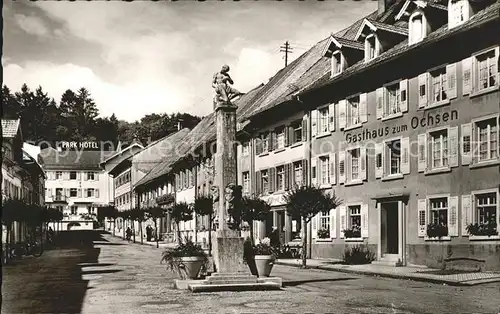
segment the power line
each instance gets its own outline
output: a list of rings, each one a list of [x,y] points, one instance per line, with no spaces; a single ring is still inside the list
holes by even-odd
[[[288,55],[289,53],[293,53],[293,49],[290,45],[288,41],[287,40],[284,44],[284,46],[280,46],[280,52],[284,52],[285,54],[284,58],[285,60],[285,68],[288,64]]]

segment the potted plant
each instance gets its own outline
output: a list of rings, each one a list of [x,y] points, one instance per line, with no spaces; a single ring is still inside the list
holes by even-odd
[[[444,237],[448,235],[448,230],[447,226],[435,223],[432,223],[427,225],[427,236],[430,238],[439,238]]]
[[[276,258],[276,254],[274,250],[270,244],[270,239],[267,237],[261,241],[253,247],[255,264],[257,271],[259,277],[269,277],[274,264]]]
[[[361,236],[361,230],[359,226],[355,225],[351,227],[353,228],[343,230],[343,231],[345,238],[360,238]]]
[[[466,228],[467,232],[471,235],[476,236],[493,236],[498,235],[497,226],[498,225],[494,222],[491,222],[487,223],[479,223],[469,224]]]
[[[167,266],[167,269],[178,273],[181,279],[196,279],[202,266],[206,266],[208,262],[208,258],[207,255],[200,245],[194,243],[186,238],[183,244],[182,241],[176,248],[165,250],[162,254],[161,263],[165,262]]]
[[[326,229],[322,228],[317,231],[317,235],[319,239],[328,239],[330,237],[330,233],[328,229]]]

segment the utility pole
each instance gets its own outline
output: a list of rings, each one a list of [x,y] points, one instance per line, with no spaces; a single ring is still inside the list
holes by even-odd
[[[291,48],[289,43],[290,42],[286,41],[283,46],[280,46],[280,52],[284,52],[285,54],[284,58],[285,60],[285,68],[288,64],[288,55],[289,53],[293,53],[293,48]]]

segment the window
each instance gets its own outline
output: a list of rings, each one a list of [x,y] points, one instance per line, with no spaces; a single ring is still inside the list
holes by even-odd
[[[495,49],[489,51],[482,54],[476,56],[476,64],[477,82],[477,90],[481,91],[498,85],[497,76],[498,70],[497,59],[495,55]]]
[[[291,126],[293,129],[293,137],[291,143],[294,144],[302,141],[302,120],[299,120],[292,123]]]
[[[360,205],[356,205],[354,206],[348,206],[348,228],[350,229],[354,229],[359,230],[359,237],[361,237],[361,231],[360,233],[361,227],[361,207]]]
[[[498,154],[499,137],[497,117],[485,120],[476,123],[477,134],[476,137],[478,140],[478,153],[479,151],[478,160],[481,161],[485,161],[495,159],[499,157]]]
[[[62,172],[60,171],[56,171],[56,178],[57,180],[61,180],[62,178]]]
[[[77,197],[77,189],[75,188],[71,188],[70,191],[70,197]]]
[[[95,193],[94,188],[88,188],[87,191],[87,197],[94,197]]]
[[[249,172],[244,172],[242,176],[243,178],[243,193],[250,193],[250,177]]]
[[[418,43],[419,42],[423,39],[424,35],[424,21],[422,13],[414,16],[411,20],[410,29],[410,39],[409,37],[410,44]]]
[[[365,43],[365,61],[368,61],[373,59],[378,56],[377,49],[377,38],[374,36],[376,35],[370,35],[366,38]]]
[[[447,82],[446,68],[444,67],[430,72],[430,84],[431,92],[430,90],[431,99],[431,103],[434,103],[447,100],[448,98],[447,93],[447,89],[446,80]]]
[[[75,171],[71,171],[70,174],[70,180],[76,180],[77,178],[77,172]]]
[[[303,173],[302,162],[296,162],[292,165],[294,166],[294,185],[298,185],[298,186],[302,185],[303,177]]]
[[[497,211],[498,205],[497,192],[492,192],[494,193],[476,194],[475,197],[476,202],[475,206],[477,221],[478,224],[496,224]]]
[[[348,151],[349,163],[349,169],[348,167],[349,172],[348,175],[349,181],[352,181],[360,179],[360,150],[358,147],[357,149],[353,149]]]
[[[399,140],[393,140],[395,141],[390,141],[386,143],[387,145],[387,150],[389,165],[388,164],[389,172],[388,170],[389,175],[393,175],[400,174],[402,173],[401,168],[401,141]]]
[[[262,153],[268,152],[269,150],[269,138],[270,134],[271,133],[267,132],[263,134],[262,134],[261,138],[262,148]]]
[[[361,97],[357,96],[351,98],[347,100],[347,126],[352,126],[361,123],[360,114],[360,98]]]
[[[63,189],[61,188],[56,188],[56,196],[62,196],[63,194]]]
[[[449,28],[452,28],[461,24],[468,20],[469,16],[469,6],[468,1],[464,0],[451,0],[450,2],[449,0],[448,15],[448,24]]]
[[[56,210],[60,211],[58,212],[63,212],[63,206],[59,205],[54,207],[56,208]]]
[[[334,76],[340,74],[342,71],[342,55],[340,51],[336,51],[338,52],[333,53],[332,58],[332,76]]]
[[[384,117],[401,113],[401,102],[406,100],[405,99],[401,99],[401,97],[406,97],[406,93],[401,93],[400,86],[399,82],[395,84],[386,87],[386,101],[384,107]]]
[[[437,169],[445,167],[448,167],[448,133],[447,129],[433,132],[430,133],[430,147],[431,169]]]
[[[326,185],[330,183],[330,178],[329,156],[321,156],[320,158],[319,156],[320,170],[320,184],[322,185]]]
[[[330,211],[328,210],[326,211],[321,211],[319,215],[319,230],[327,230],[329,233],[330,229]]]
[[[318,110],[319,119],[318,124],[318,134],[327,133],[329,129],[329,108],[327,107],[323,108]]]
[[[283,191],[284,189],[284,183],[285,179],[284,175],[285,171],[284,170],[284,166],[280,166],[276,168],[276,190],[279,191]]]
[[[437,198],[431,199],[429,200],[430,208],[430,223],[436,225],[447,226],[448,208],[448,200],[447,196],[442,198]]]
[[[276,129],[276,147],[277,149],[281,149],[285,147],[285,126]]]
[[[71,213],[72,215],[76,215],[78,211],[78,207],[76,206],[72,206],[70,207]]]
[[[262,170],[261,173],[261,180],[262,192],[264,193],[268,193],[269,191],[269,184],[268,171],[266,170]]]
[[[87,172],[87,180],[95,180],[95,173],[93,172]]]
[[[244,156],[248,156],[249,154],[249,144],[247,141],[246,143],[242,143],[242,155]]]

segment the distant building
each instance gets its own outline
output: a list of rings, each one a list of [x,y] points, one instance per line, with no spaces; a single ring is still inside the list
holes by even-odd
[[[102,151],[61,150],[50,148],[45,148],[40,153],[44,161],[44,168],[47,174],[47,178],[45,193],[45,200],[46,204],[63,212],[64,218],[62,222],[62,230],[68,230],[93,229],[93,222],[96,221],[98,207],[107,206],[113,203],[113,182],[109,174],[100,167],[100,163],[114,152]]]

